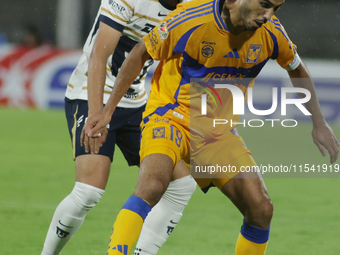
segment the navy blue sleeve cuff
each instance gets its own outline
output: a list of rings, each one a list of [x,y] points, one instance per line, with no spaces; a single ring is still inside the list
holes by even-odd
[[[99,20],[100,21],[113,28],[120,32],[122,32],[124,29],[126,27],[114,21],[103,15],[100,15]]]

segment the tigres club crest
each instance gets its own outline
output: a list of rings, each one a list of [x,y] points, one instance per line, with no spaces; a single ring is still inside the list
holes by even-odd
[[[153,139],[158,138],[165,138],[165,127],[156,127],[158,128],[154,128],[153,131]]]
[[[166,39],[168,35],[168,31],[167,27],[166,22],[162,22],[159,26],[158,33],[159,31],[160,38],[165,39]]]
[[[258,60],[262,47],[262,45],[260,44],[251,44],[249,47],[248,53],[247,56],[245,63],[246,64],[256,64]]]

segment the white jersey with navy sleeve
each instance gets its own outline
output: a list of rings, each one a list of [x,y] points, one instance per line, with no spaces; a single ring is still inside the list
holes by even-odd
[[[89,59],[99,26],[100,21],[121,32],[121,37],[113,54],[108,58],[107,65],[106,81],[105,82],[103,102],[106,103],[109,97],[119,70],[123,62],[133,47],[161,21],[165,18],[170,11],[174,9],[169,6],[162,0],[102,0],[101,5],[93,26],[83,48],[83,53],[76,68],[73,72],[69,81],[65,95],[69,99],[81,99],[88,100],[87,89],[87,76]],[[153,62],[150,58],[145,64],[140,74],[133,83],[118,105],[119,107],[130,108],[136,108],[146,104],[147,94],[144,85],[146,74]]]

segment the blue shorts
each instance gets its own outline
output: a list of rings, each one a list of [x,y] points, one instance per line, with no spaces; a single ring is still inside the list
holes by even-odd
[[[105,142],[100,149],[98,154],[108,156],[112,162],[116,143],[122,152],[130,167],[131,165],[140,165],[140,158],[139,154],[140,146],[140,124],[142,120],[142,114],[145,109],[145,105],[138,108],[123,108],[117,107],[113,115],[109,124],[107,137]],[[88,104],[86,100],[72,100],[65,98],[65,110],[68,126],[73,148],[73,155],[74,159],[78,156],[91,153],[85,153],[85,147],[80,145],[80,137],[85,121],[88,116]]]

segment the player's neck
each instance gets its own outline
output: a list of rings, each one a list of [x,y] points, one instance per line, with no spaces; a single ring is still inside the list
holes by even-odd
[[[169,6],[173,8],[177,7],[175,6],[181,1],[177,0],[163,0],[163,2],[164,2]]]

